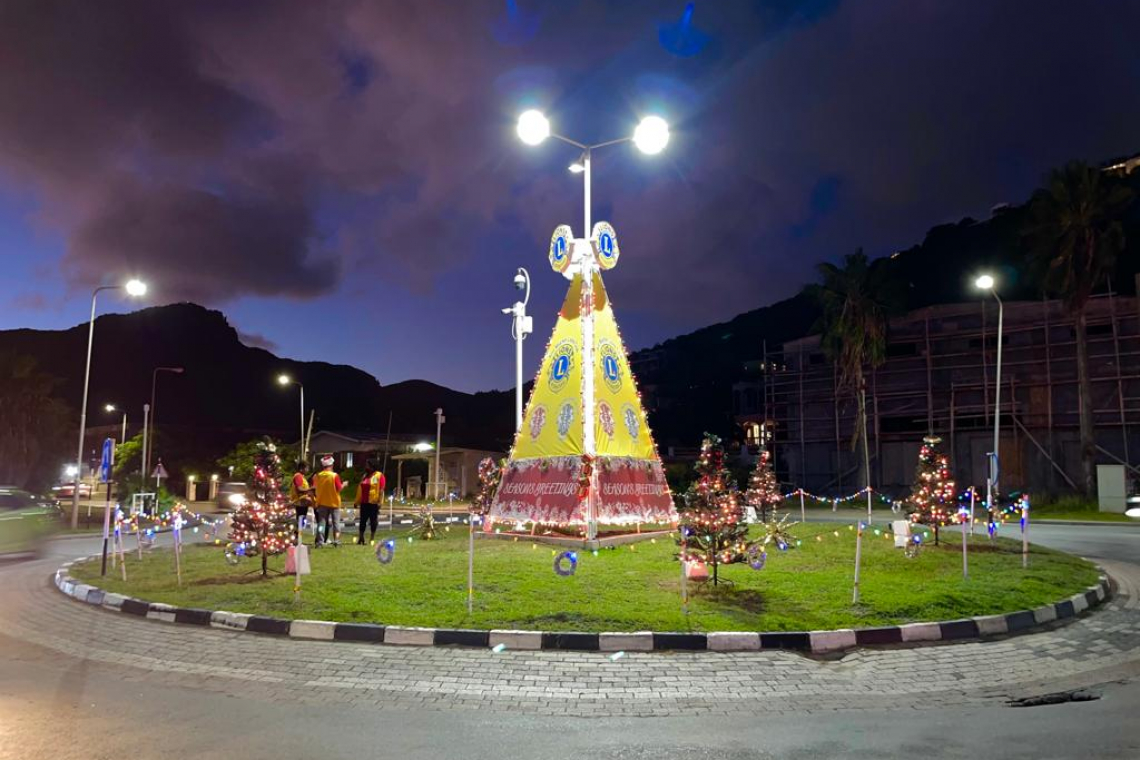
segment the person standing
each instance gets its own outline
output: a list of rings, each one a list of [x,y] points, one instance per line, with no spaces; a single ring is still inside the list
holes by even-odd
[[[290,482],[289,495],[290,502],[295,509],[296,517],[296,531],[295,540],[299,541],[300,532],[303,526],[303,522],[307,517],[310,508],[314,503],[314,490],[310,485],[307,477],[308,467],[304,461],[300,460],[296,464],[295,472]]]
[[[386,480],[384,474],[378,470],[374,461],[370,459],[366,464],[365,472],[357,488],[355,500],[355,504],[359,511],[359,532],[358,543],[363,546],[366,522],[370,527],[370,545],[374,544],[375,533],[378,525],[379,511],[383,501],[386,485]]]
[[[340,492],[343,487],[341,479],[333,469],[335,461],[333,456],[327,455],[321,458],[322,470],[313,476],[312,485],[315,492],[317,528],[316,547],[331,542],[335,545],[339,545],[339,532],[336,524],[341,503]],[[321,534],[323,526],[323,541]]]

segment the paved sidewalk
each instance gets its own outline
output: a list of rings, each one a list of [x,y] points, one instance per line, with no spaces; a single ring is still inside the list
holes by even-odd
[[[286,701],[365,704],[388,710],[437,709],[502,710],[540,714],[652,716],[887,709],[925,709],[952,705],[993,706],[1011,699],[1140,676],[1140,567],[1123,563],[1104,563],[1119,587],[1116,597],[1099,611],[1044,632],[995,641],[936,646],[856,651],[836,660],[818,660],[788,652],[730,653],[631,653],[615,661],[603,653],[521,652],[325,643],[171,625],[103,611],[64,597],[49,582],[54,563],[40,562],[4,571],[0,590],[0,635],[17,640],[0,646],[42,647],[124,680],[166,683],[232,695],[256,695]]]

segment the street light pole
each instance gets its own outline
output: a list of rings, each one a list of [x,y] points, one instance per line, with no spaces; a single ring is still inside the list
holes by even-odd
[[[436,408],[435,413],[437,424],[437,432],[435,452],[435,500],[439,501],[440,497],[439,493],[440,477],[440,458],[441,436],[441,427],[446,418],[444,417],[442,408]]]
[[[83,470],[82,466],[89,387],[97,297],[98,293],[105,290],[125,289],[129,296],[143,296],[146,291],[146,286],[138,280],[131,280],[124,285],[110,285],[97,287],[92,291],[88,338],[85,365],[85,371],[82,398],[76,462],[77,471],[73,483],[73,493],[70,525],[72,529],[78,528],[78,518],[79,486]]]
[[[184,367],[155,367],[152,373],[152,391],[150,407],[150,419],[151,433],[149,441],[150,448],[146,459],[148,466],[153,458],[153,448],[156,436],[156,400],[157,376],[159,372],[168,372],[180,374],[184,372]],[[144,467],[144,482],[148,475]],[[157,499],[158,481],[156,478],[156,497]]]
[[[995,376],[993,447],[990,457],[987,481],[987,506],[992,524],[994,512],[994,499],[996,495],[1000,470],[999,448],[1000,444],[1000,407],[1004,305],[996,290],[994,278],[989,275],[980,275],[975,283],[979,289],[988,290],[998,303],[998,317]],[[984,354],[985,348],[984,344],[982,348]]]
[[[515,402],[516,432],[521,431],[523,419],[523,341],[533,330],[533,319],[526,314],[526,307],[529,300],[530,290],[530,281],[529,274],[525,268],[519,267],[513,280],[516,289],[524,290],[524,295],[522,301],[517,301],[510,307],[502,309],[502,313],[512,315],[512,336],[516,343],[516,385]]]
[[[287,374],[280,374],[277,379],[278,383],[283,386],[292,385],[298,385],[300,392],[299,394],[300,398],[300,457],[302,461],[307,461],[307,451],[305,429],[305,414],[304,387],[301,382],[293,379]]]

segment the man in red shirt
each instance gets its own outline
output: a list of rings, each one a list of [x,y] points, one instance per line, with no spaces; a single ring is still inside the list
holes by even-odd
[[[384,474],[378,470],[374,461],[370,460],[366,462],[365,472],[357,488],[355,503],[359,511],[359,534],[358,543],[363,545],[366,522],[370,527],[370,545],[373,545],[378,522],[379,509],[383,501],[386,485],[386,480]]]

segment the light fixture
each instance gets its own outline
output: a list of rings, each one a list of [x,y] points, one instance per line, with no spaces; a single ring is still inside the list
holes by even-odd
[[[277,382],[281,385],[287,385],[291,383],[291,379],[289,375],[285,374],[280,374],[277,379]]]
[[[640,151],[648,155],[654,155],[661,152],[666,146],[669,140],[669,128],[665,120],[658,116],[647,116],[639,123],[634,132],[633,141]]]
[[[78,469],[75,465],[70,465],[65,468],[65,473],[68,478],[74,478],[78,473]]]
[[[584,172],[585,168],[584,164],[579,161],[571,164],[568,168],[570,172],[577,174]]]
[[[550,134],[550,125],[548,120],[540,111],[532,109],[524,112],[519,117],[516,130],[519,137],[525,144],[535,146],[543,142]]]
[[[147,285],[143,282],[137,279],[130,279],[125,285],[125,289],[128,295],[135,297],[140,297],[145,295],[147,291]]]
[[[994,278],[988,274],[982,274],[976,278],[975,285],[978,289],[989,290],[993,288],[995,283]]]
[[[117,409],[116,408],[114,404],[106,403],[104,408],[106,412],[113,412]]]
[[[412,447],[413,451],[419,452],[423,452],[431,450],[434,448],[432,444],[427,442],[421,442],[413,445]]]

